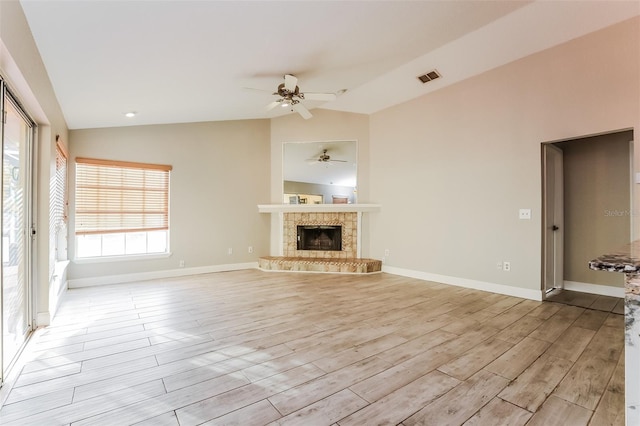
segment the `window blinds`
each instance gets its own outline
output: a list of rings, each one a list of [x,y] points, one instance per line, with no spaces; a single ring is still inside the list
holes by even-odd
[[[150,231],[157,230],[168,230],[169,177],[172,166],[82,158],[76,158],[76,235]]]
[[[54,188],[50,206],[51,223],[53,231],[58,232],[63,226],[67,219],[67,213],[66,208],[67,204],[66,195],[67,169],[67,155],[63,146],[58,141],[56,144],[56,163],[55,186]]]

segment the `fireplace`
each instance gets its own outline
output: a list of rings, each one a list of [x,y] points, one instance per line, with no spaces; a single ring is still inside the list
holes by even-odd
[[[275,205],[258,205],[260,213],[276,213],[279,224],[277,228],[272,227],[272,251],[274,241],[278,240],[281,245],[277,255],[259,257],[259,267],[264,270],[345,273],[372,273],[381,271],[382,263],[378,260],[361,257],[360,248],[361,220],[364,212],[378,212],[381,206],[375,205],[337,204],[315,205],[300,205],[277,204]],[[300,247],[307,240],[308,247]],[[278,235],[273,232],[278,229]]]
[[[338,225],[297,225],[297,250],[312,250],[335,251],[342,251],[342,226]]]
[[[349,259],[358,257],[357,246],[357,212],[285,212],[283,216],[283,255],[289,257],[316,258],[341,259]]]

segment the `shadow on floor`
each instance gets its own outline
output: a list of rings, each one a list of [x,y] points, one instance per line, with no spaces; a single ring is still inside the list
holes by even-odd
[[[546,301],[554,302],[596,310],[624,315],[624,299],[615,297],[598,295],[560,289],[556,289],[547,294]]]

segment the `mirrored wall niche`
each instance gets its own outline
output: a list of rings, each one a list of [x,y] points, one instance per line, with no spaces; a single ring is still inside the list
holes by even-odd
[[[357,141],[317,141],[315,142],[288,142],[283,144],[283,204],[357,204]]]

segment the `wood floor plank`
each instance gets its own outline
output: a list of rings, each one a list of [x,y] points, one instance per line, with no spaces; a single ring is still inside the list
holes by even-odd
[[[564,331],[571,326],[574,321],[584,312],[583,308],[568,306],[563,306],[552,316],[548,318],[548,319],[528,336],[533,338],[546,341],[551,343],[555,342]]]
[[[35,334],[26,348],[26,368],[1,393],[8,397],[0,411],[2,425],[98,425],[131,424],[152,425],[225,424],[297,424],[325,426],[384,424],[480,424],[521,425],[527,421],[554,424],[554,410],[563,413],[564,419],[584,424],[584,416],[594,412],[591,424],[621,424],[624,389],[624,316],[555,302],[542,302],[382,273],[371,275],[265,273],[258,270],[244,270],[68,290],[51,325]],[[590,307],[607,308],[613,300],[595,298]]]
[[[581,406],[593,411],[604,393],[607,385],[616,366],[616,362],[611,361],[597,357],[581,358],[576,362],[553,394],[565,400]]]
[[[598,425],[625,426],[625,395],[624,391],[625,377],[625,357],[621,356],[603,396],[600,401],[591,420],[590,424],[595,426]]]
[[[571,361],[551,356],[545,353],[540,356],[536,361],[505,388],[499,395],[499,397],[531,412],[535,412],[556,387],[573,365]]]
[[[171,411],[170,412],[162,414],[134,424],[136,426],[180,426],[175,412]]]
[[[351,426],[392,424],[396,425],[429,403],[447,392],[461,382],[438,371],[433,371],[354,413],[338,422],[339,426]]]
[[[496,338],[515,344],[519,343],[523,338],[527,336],[542,324],[544,320],[540,318],[529,315],[526,315],[521,318],[500,331],[496,336]]]
[[[406,338],[393,334],[388,334],[345,350],[336,354],[335,356],[328,356],[314,361],[314,364],[323,370],[328,373],[358,362],[366,358],[380,354],[382,352],[398,346],[407,342]]]
[[[447,341],[457,338],[458,336],[452,333],[436,330],[402,344],[396,346],[380,353],[378,356],[387,361],[394,364],[399,364],[429,349],[437,346]]]
[[[269,398],[269,400],[282,415],[287,415],[302,408],[328,396],[342,389],[345,389],[376,374],[389,368],[391,364],[381,358],[375,357],[371,357],[360,362],[343,368],[306,383],[290,389]]]
[[[624,315],[624,299],[622,299],[618,301],[614,307],[611,312],[615,314]]]
[[[602,326],[606,319],[609,314],[606,312],[591,309],[587,309],[577,318],[574,324],[579,327],[596,331]]]
[[[587,425],[592,414],[591,411],[580,406],[576,405],[551,395],[545,402],[539,411],[537,411],[526,426],[583,426]]]
[[[569,360],[575,362],[582,353],[596,333],[595,331],[575,326],[571,326],[552,344],[546,352],[549,355]]]
[[[71,424],[89,417],[95,416],[113,410],[119,409],[142,401],[146,401],[165,394],[164,386],[160,380],[152,382],[126,389],[120,392],[105,395],[105,396],[91,399],[30,415],[15,421],[6,422],[6,426],[39,426],[51,424],[58,425]]]
[[[74,391],[72,387],[47,394],[24,400],[16,403],[3,406],[0,412],[0,424],[4,424],[13,421],[67,405],[72,403]]]
[[[509,380],[485,370],[482,370],[467,380],[459,384],[446,394],[421,409],[403,422],[406,426],[427,425],[449,426],[460,425],[471,417],[497,395],[508,384]]]
[[[490,339],[474,347],[457,358],[439,367],[438,370],[455,378],[464,381],[500,356],[512,347],[512,344],[496,338]]]
[[[287,426],[310,425],[329,425],[351,414],[369,404],[348,389],[344,389],[336,393],[286,416],[269,424],[271,426]]]
[[[102,425],[109,426],[113,425],[113,419],[118,419],[119,424],[133,424],[155,417],[156,413],[171,410],[176,410],[180,424],[184,424],[178,413],[178,409],[239,387],[248,383],[240,374],[231,374],[203,382],[187,388],[168,393],[164,393],[153,398],[147,398],[135,403],[108,411],[103,411],[101,414],[85,418],[80,421],[76,422],[76,426],[93,426]],[[96,398],[86,400],[91,401]]]
[[[295,387],[321,376],[323,372],[312,364],[308,364],[294,369],[253,383],[249,383],[245,385],[186,406],[176,411],[181,425],[198,424],[220,417],[253,404],[261,400],[265,400],[271,396]]]
[[[612,311],[617,303],[621,298],[614,297],[608,296],[599,296],[589,307],[590,309],[608,312]]]
[[[260,401],[224,415],[208,421],[202,424],[208,426],[262,426],[282,417],[278,411],[266,400],[260,400]]]
[[[532,413],[508,402],[496,397],[481,409],[472,417],[464,423],[464,426],[522,426],[526,424],[528,420],[532,417]]]
[[[6,403],[12,403],[35,397],[85,384],[92,383],[111,378],[122,376],[158,365],[154,357],[145,357],[123,364],[119,364],[98,370],[82,371],[81,373],[57,378],[43,382],[13,388],[8,397]]]
[[[489,364],[486,368],[489,371],[507,378],[513,380],[538,358],[550,345],[551,343],[529,337],[527,337]]]

